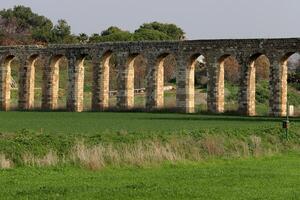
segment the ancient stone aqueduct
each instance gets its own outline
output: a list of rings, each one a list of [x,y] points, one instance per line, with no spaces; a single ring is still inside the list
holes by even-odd
[[[79,45],[20,46],[14,46],[0,47],[1,69],[0,103],[1,109],[6,111],[10,109],[11,72],[10,63],[16,57],[20,60],[19,81],[19,98],[18,105],[21,110],[32,109],[34,102],[34,85],[35,73],[34,64],[37,58],[44,59],[42,97],[42,110],[56,110],[58,101],[59,67],[61,58],[65,56],[68,60],[68,77],[67,110],[79,112],[83,110],[84,59],[88,56],[92,57],[93,70],[92,110],[97,111],[108,109],[109,97],[109,61],[112,55],[116,56],[118,72],[118,84],[117,105],[119,109],[131,109],[134,104],[134,60],[140,54],[147,60],[146,79],[146,110],[158,109],[164,107],[163,70],[163,64],[165,57],[171,54],[176,58],[176,106],[179,112],[194,113],[194,75],[196,59],[201,55],[205,56],[208,69],[207,108],[210,112],[217,113],[224,111],[224,60],[229,56],[235,57],[241,67],[241,73],[239,97],[239,113],[246,115],[255,116],[255,60],[261,55],[266,55],[270,62],[270,98],[269,103],[271,115],[280,116],[286,114],[287,88],[287,59],[294,53],[300,50],[300,38],[293,38],[289,39],[253,39],[219,40],[174,41],[170,42],[126,42]]]

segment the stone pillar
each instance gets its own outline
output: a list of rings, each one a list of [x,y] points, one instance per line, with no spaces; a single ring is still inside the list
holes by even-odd
[[[102,111],[108,108],[109,106],[109,78],[110,80],[109,73],[109,64],[112,53],[108,53],[104,55],[102,59],[98,58],[99,57],[93,58],[93,82],[92,103],[92,110],[97,111]]]
[[[76,58],[75,56],[72,56],[67,59],[69,59],[68,78],[68,85],[67,106],[67,110],[69,111],[78,112],[82,112],[83,110],[83,104],[84,84],[84,59],[85,58],[81,57]]]
[[[220,61],[222,62],[218,62],[219,67],[218,65],[217,78],[217,95],[216,104],[217,112],[220,113],[224,112],[225,93],[224,90],[225,86],[224,77],[225,77],[224,70],[224,60]]]
[[[281,116],[283,111],[283,107],[285,107],[286,105],[283,106],[282,101],[281,92],[281,90],[288,86],[282,85],[283,81],[282,78],[284,78],[287,76],[286,72],[282,72],[282,68],[279,61],[281,59],[275,58],[269,58],[270,60],[270,83],[269,90],[270,88],[269,107],[269,114],[272,116]],[[285,102],[283,102],[283,103],[287,103]]]
[[[286,116],[287,112],[287,99],[288,85],[287,81],[288,77],[288,69],[287,60],[284,60],[280,65],[280,81],[281,85],[280,90],[281,91],[280,95],[281,99],[280,108],[280,116]]]
[[[62,56],[55,56],[50,59],[50,60],[46,61],[48,62],[45,66],[43,71],[42,96],[42,109],[45,110],[53,110],[57,109],[58,105],[58,101],[59,83],[59,65],[61,57]]]
[[[148,62],[147,71],[147,80],[146,97],[146,106],[147,110],[159,109],[164,107],[164,62],[165,56],[157,58],[158,57],[152,56],[147,58]]]
[[[177,66],[176,81],[177,87],[176,97],[176,101],[177,109],[182,112],[189,113],[194,113],[195,111],[195,88],[194,84],[195,66],[196,60],[192,58],[178,57],[177,60],[178,68]]]
[[[186,111],[184,112],[190,113],[194,113],[195,111],[195,67],[196,61],[194,61],[190,66],[189,65],[187,69],[186,80],[186,91],[187,95],[186,104]]]
[[[8,111],[10,109],[10,105],[11,87],[11,67],[10,65],[14,57],[13,56],[9,56],[11,57],[4,58],[2,62],[1,61],[0,76],[1,77],[0,84],[1,84],[0,91],[0,109],[4,111]]]
[[[176,58],[177,62],[176,71],[176,105],[177,109],[181,112],[186,112],[187,106],[187,83],[187,70],[188,72],[187,66],[188,68],[187,63],[185,59],[182,57],[180,56]]]
[[[249,66],[248,72],[247,87],[247,113],[245,113],[249,116],[255,116],[256,114],[256,72],[255,61],[252,61]]]
[[[37,58],[37,56],[31,56],[31,57],[27,59],[23,59],[25,58],[20,59],[19,88],[19,109],[23,110],[27,110],[35,108],[34,107],[34,93],[35,73],[35,67],[34,65]]]
[[[120,109],[125,110],[133,108],[134,104],[134,58],[136,57],[127,56],[122,54],[118,54],[120,55],[117,55],[117,59],[118,79],[118,86],[117,103],[117,107]]]
[[[214,113],[219,113],[224,111],[224,66],[223,64],[219,64],[218,58],[215,57],[211,58],[208,57],[208,75],[207,94],[207,103],[208,111]]]
[[[248,112],[248,88],[249,70],[249,66],[247,58],[244,58],[239,61],[239,62],[241,66],[241,75],[239,91],[239,106],[238,110],[240,114],[245,115],[249,115],[247,114]]]
[[[240,92],[239,99],[239,113],[244,115],[251,116],[255,116],[256,114],[256,67],[255,65],[256,57],[254,58],[242,58],[240,61],[242,68],[240,87],[239,94]]]

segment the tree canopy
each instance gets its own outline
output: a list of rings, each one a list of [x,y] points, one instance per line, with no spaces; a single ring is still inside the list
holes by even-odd
[[[183,30],[174,24],[161,23],[157,22],[153,22],[151,23],[146,23],[141,26],[140,27],[136,32],[144,32],[146,29],[146,32],[149,33],[147,31],[152,30],[153,32],[151,33],[162,33],[169,37],[169,40],[181,40],[185,39],[185,34]]]

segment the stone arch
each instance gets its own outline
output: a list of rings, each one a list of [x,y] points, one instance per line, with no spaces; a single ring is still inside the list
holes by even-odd
[[[127,59],[125,64],[125,68],[123,73],[124,75],[124,86],[123,103],[124,108],[129,109],[133,108],[135,105],[135,74],[138,66],[136,64],[137,58],[142,57],[144,60],[144,56],[141,54],[136,53],[134,54],[130,54]]]
[[[4,57],[1,62],[1,86],[0,91],[1,97],[1,110],[6,111],[7,111],[10,109],[11,91],[11,65],[12,61],[16,58],[14,55],[8,55]]]
[[[20,86],[19,93],[19,107],[21,110],[34,109],[34,100],[35,80],[35,64],[37,60],[40,56],[39,54],[32,54],[26,58],[24,66],[21,67],[20,77],[19,82]]]
[[[186,71],[185,84],[185,89],[186,99],[185,112],[190,113],[194,113],[195,111],[195,73],[197,60],[201,57],[206,58],[200,53],[196,53],[189,57]]]
[[[175,59],[176,60],[175,56],[171,53],[163,53],[159,55],[154,59],[154,66],[155,66],[151,73],[150,77],[148,77],[147,108],[150,109],[161,109],[165,106],[164,95],[165,72],[165,63],[166,59],[171,58]]]
[[[256,53],[252,55],[251,55],[249,59],[247,73],[247,90],[246,95],[247,93],[247,112],[246,110],[247,115],[251,116],[255,116],[256,114],[256,88],[257,76],[256,78],[257,71],[256,62],[261,56],[265,56],[268,60],[269,63],[269,59],[266,54],[260,53]],[[271,86],[269,84],[269,91]],[[270,73],[269,77],[271,75]],[[269,67],[270,69],[270,64]]]
[[[226,54],[222,56],[218,59],[218,67],[216,81],[217,88],[216,101],[216,111],[219,113],[224,112],[224,86],[225,81],[224,78],[224,69],[225,71],[224,66],[225,61],[229,56],[230,58],[230,54]]]
[[[229,54],[225,54],[220,57],[219,58],[217,62],[218,64],[217,74],[216,79],[216,90],[217,88],[216,95],[216,111],[219,113],[221,113],[225,111],[225,71],[227,70],[226,68],[225,70],[228,59],[231,58],[235,61],[237,62],[236,58],[233,55]]]
[[[147,72],[147,67],[148,61],[144,55],[145,54],[139,54],[135,57],[134,62],[134,79],[133,77],[134,83],[134,107],[140,109],[144,109],[146,104],[145,88],[147,84],[146,74]]]
[[[172,54],[165,53],[160,55],[159,55],[156,61],[156,65],[155,68],[156,70],[155,77],[156,91],[155,89],[156,103],[156,108],[163,108],[164,106],[164,62],[167,56],[168,56]]]
[[[279,111],[280,111],[279,115],[282,116],[286,116],[287,112],[288,94],[288,73],[289,75],[288,61],[293,55],[297,54],[296,50],[295,52],[289,52],[287,53],[281,58],[280,63],[280,74],[279,78],[280,86],[280,103],[279,107],[280,107]]]
[[[51,56],[49,61],[49,65],[45,68],[43,76],[44,81],[43,84],[43,93],[42,108],[45,110],[54,110],[59,108],[59,101],[58,103],[59,97],[60,80],[60,76],[61,66],[62,60],[66,60],[66,57],[62,54],[57,54],[52,56]]]
[[[69,63],[68,72],[68,87],[67,106],[67,110],[69,111],[78,112],[82,112],[84,109],[84,62],[86,58],[89,55],[85,54],[81,54],[77,55],[71,56],[68,59]]]
[[[99,59],[97,56],[93,61],[93,90],[92,105],[92,109],[96,111],[97,110],[105,110],[109,107],[110,91],[110,62],[113,55],[113,51],[109,50],[102,55],[100,59],[100,63],[99,64]]]

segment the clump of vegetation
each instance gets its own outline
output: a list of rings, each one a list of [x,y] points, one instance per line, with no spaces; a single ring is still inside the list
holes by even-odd
[[[261,80],[257,83],[256,84],[256,102],[260,103],[261,104],[268,104],[270,94],[269,89],[269,81],[267,80]]]

